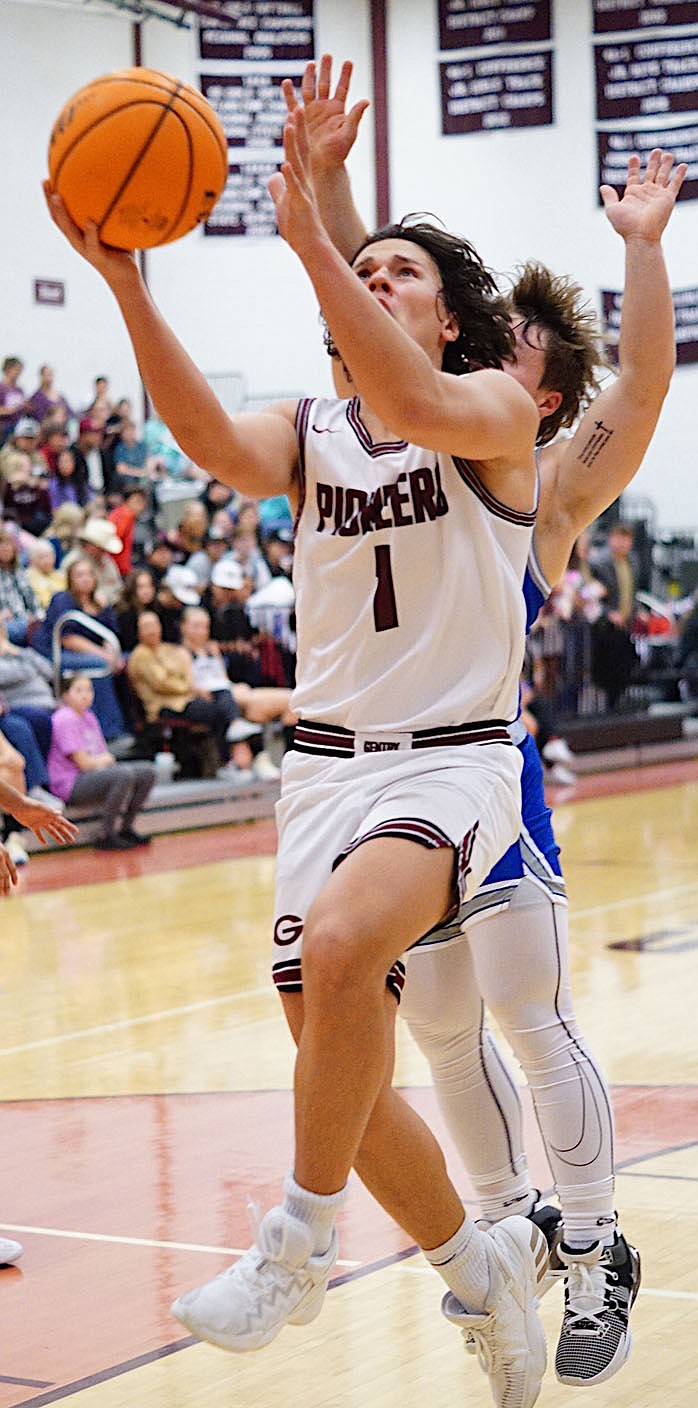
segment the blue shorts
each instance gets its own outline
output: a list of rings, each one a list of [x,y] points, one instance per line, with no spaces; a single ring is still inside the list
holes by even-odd
[[[522,806],[522,829],[518,840],[511,845],[491,870],[474,895],[464,901],[457,916],[440,929],[432,931],[421,940],[419,946],[437,945],[453,938],[467,926],[488,915],[508,907],[518,886],[525,877],[541,887],[551,902],[566,903],[566,891],[559,860],[560,849],[554,836],[551,811],[545,801],[542,765],[535,740],[528,734],[518,747],[523,760],[521,780]]]

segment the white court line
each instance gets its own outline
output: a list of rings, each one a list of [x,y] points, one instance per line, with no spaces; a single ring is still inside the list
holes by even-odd
[[[698,1301],[698,1293],[676,1291],[648,1288],[643,1284],[638,1295],[642,1297],[650,1297],[694,1301]],[[433,1268],[418,1261],[410,1261],[406,1259],[396,1264],[401,1268],[413,1274],[433,1275]]]
[[[0,1231],[53,1237],[165,1250],[172,1251],[190,1251],[241,1257],[247,1249],[213,1246],[202,1244],[192,1244],[86,1232],[70,1230],[2,1223],[0,1227]],[[362,1262],[350,1260],[338,1260],[335,1265],[351,1269],[363,1266]]]
[[[229,1003],[235,1003],[259,996],[267,996],[273,991],[271,981],[269,986],[221,996],[174,1008],[164,1009],[143,1015],[93,1027],[49,1037],[11,1047],[0,1048],[0,1057],[21,1053],[83,1038],[106,1034],[154,1022],[166,1020]]]

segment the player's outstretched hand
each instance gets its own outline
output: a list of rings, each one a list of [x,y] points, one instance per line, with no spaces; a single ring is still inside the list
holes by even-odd
[[[686,163],[679,163],[673,171],[674,155],[657,147],[650,152],[644,176],[641,175],[640,158],[635,153],[629,157],[626,186],[621,199],[613,186],[601,185],[600,192],[607,217],[622,239],[641,238],[650,241],[659,241],[673,210],[688,168]]]
[[[13,803],[12,814],[21,825],[33,831],[39,841],[45,846],[48,836],[62,844],[75,840],[78,834],[77,826],[51,807],[27,797],[22,797],[19,802]]]
[[[326,54],[321,57],[319,69],[314,61],[309,62],[304,71],[301,83],[301,93],[311,162],[315,171],[334,169],[344,163],[355,142],[361,118],[369,105],[368,100],[360,100],[347,113],[346,104],[352,73],[352,63],[346,60],[342,65],[334,93],[330,95],[331,83],[332,55]],[[289,113],[293,113],[299,106],[292,80],[286,78],[281,85]]]
[[[283,135],[285,159],[279,171],[270,178],[268,188],[274,204],[279,232],[301,258],[308,252],[309,243],[325,232],[318,210],[311,171],[310,156],[303,109],[298,105],[287,117]]]
[[[12,886],[17,883],[17,871],[14,863],[4,845],[0,842],[0,896],[8,896],[11,892]]]
[[[131,272],[135,265],[134,255],[130,252],[118,250],[101,242],[98,235],[97,226],[93,223],[88,224],[84,232],[74,222],[68,212],[61,197],[52,188],[48,180],[43,182],[43,189],[49,213],[53,222],[63,234],[75,250],[79,254],[96,268],[109,283],[116,281],[123,272]]]

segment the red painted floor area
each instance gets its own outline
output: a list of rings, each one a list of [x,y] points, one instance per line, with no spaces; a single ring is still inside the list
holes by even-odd
[[[188,1342],[168,1312],[172,1299],[184,1289],[216,1274],[232,1259],[223,1249],[245,1248],[250,1242],[245,1200],[251,1194],[264,1210],[277,1200],[291,1145],[291,1097],[288,1091],[12,1102],[2,1107],[3,1144],[0,1153],[0,1210],[6,1221],[27,1230],[15,1233],[26,1247],[20,1267],[0,1271],[0,1408],[45,1404],[66,1396],[72,1385],[125,1371],[137,1358],[156,1358],[166,1346]],[[619,1165],[691,1142],[698,1134],[698,1090],[687,1088],[632,1088],[614,1091]],[[409,1241],[371,1200],[357,1179],[353,1181],[349,1204],[341,1218],[341,1258],[367,1267],[406,1250]],[[544,1189],[549,1181],[535,1125],[529,1115],[527,1132],[534,1178]],[[444,1135],[431,1090],[410,1091],[409,1099]],[[353,1269],[340,1265],[338,1272],[344,1279]],[[454,1154],[449,1160],[454,1173],[460,1168]],[[187,1250],[182,1243],[213,1250]],[[85,1235],[54,1236],[50,1231]]]

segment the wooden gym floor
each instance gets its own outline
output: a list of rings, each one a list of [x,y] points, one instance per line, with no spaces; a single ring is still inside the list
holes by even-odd
[[[219,1272],[250,1241],[245,1201],[271,1206],[290,1158],[292,1050],[269,977],[268,943],[273,877],[273,826],[266,822],[157,838],[149,849],[115,857],[85,849],[31,858],[15,895],[4,903],[0,975],[0,1231],[24,1242],[20,1266],[0,1271],[0,1408],[26,1408],[68,1400],[76,1408],[273,1408],[448,1408],[491,1404],[487,1381],[439,1312],[441,1283],[355,1180],[341,1224],[341,1258],[322,1316],[306,1330],[287,1329],[271,1347],[251,1356],[232,1356],[188,1339],[168,1311],[175,1294]],[[586,1392],[596,1408],[694,1408],[698,1400],[698,1071],[694,995],[698,978],[698,762],[592,777],[553,797],[570,895],[575,993],[581,1023],[612,1085],[618,1132],[618,1201],[624,1228],[642,1249],[645,1281],[633,1317],[636,1344],[630,1361],[612,1382]],[[397,1081],[442,1137],[458,1187],[469,1197],[468,1181],[442,1130],[423,1061],[401,1029]],[[530,1160],[536,1180],[547,1190],[551,1182],[533,1119],[528,1117]],[[561,1294],[556,1288],[541,1309],[552,1359],[561,1315]],[[539,1400],[540,1408],[560,1408],[576,1392],[558,1385],[550,1367]]]

